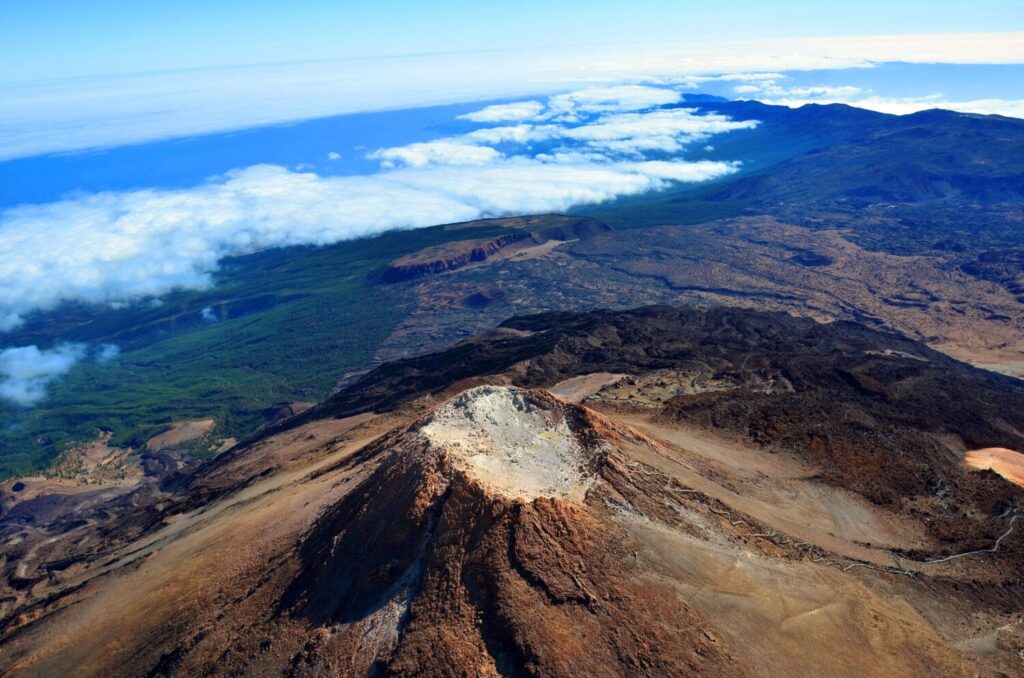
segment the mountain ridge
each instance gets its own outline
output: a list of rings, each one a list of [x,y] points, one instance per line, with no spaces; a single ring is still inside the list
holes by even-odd
[[[851,323],[822,324],[784,314],[732,309],[648,308],[512,318],[494,331],[441,352],[381,366],[328,399],[195,468],[170,471],[124,496],[82,506],[69,516],[31,518],[30,506],[0,518],[0,535],[17,542],[5,567],[0,669],[17,675],[53,672],[74,665],[86,673],[228,673],[255,669],[301,676],[331,672],[405,675],[465,670],[475,674],[779,674],[825,667],[840,673],[852,666],[893,675],[968,675],[978,666],[1008,671],[1024,639],[1007,621],[1023,601],[1020,533],[1014,528],[1024,491],[994,473],[966,468],[962,451],[977,446],[1022,446],[1024,390],[1019,381],[972,368],[911,340]],[[91,621],[98,613],[135,628],[131,640]],[[975,642],[1001,648],[986,654],[964,649]]]

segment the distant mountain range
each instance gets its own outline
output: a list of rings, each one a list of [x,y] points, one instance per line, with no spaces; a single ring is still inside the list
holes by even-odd
[[[933,110],[902,116],[879,115],[841,105],[823,106],[809,105],[774,120],[769,116],[762,134],[792,137],[801,126],[813,130],[821,145],[731,183],[726,189],[711,194],[710,199],[747,201],[763,204],[798,202],[806,205],[847,201],[855,204],[890,203],[912,203],[942,200],[982,201],[990,204],[1024,199],[1024,177],[1019,159],[1024,151],[1024,120]],[[758,116],[768,106],[748,104],[737,112],[730,103],[716,106],[732,116]],[[769,129],[777,125],[785,132]]]

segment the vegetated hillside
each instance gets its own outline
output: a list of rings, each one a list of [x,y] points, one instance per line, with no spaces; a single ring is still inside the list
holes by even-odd
[[[0,415],[9,425],[0,430],[0,478],[29,473],[50,464],[71,441],[93,440],[103,429],[112,433],[111,445],[139,447],[174,421],[216,417],[218,438],[247,434],[285,403],[321,399],[333,388],[338,372],[326,373],[307,358],[316,353],[342,371],[363,368],[403,315],[403,295],[373,285],[367,278],[398,257],[445,242],[507,234],[510,227],[483,222],[386,234],[378,237],[318,248],[296,247],[270,250],[225,260],[210,290],[175,292],[163,298],[116,309],[91,306],[68,307],[34,317],[22,328],[3,337],[6,345],[36,344],[43,348],[63,342],[83,342],[89,345],[114,344],[120,348],[118,359],[100,364],[87,360],[49,388],[49,398],[29,410],[0,401]]]
[[[1024,632],[1016,622],[1024,596],[1024,542],[1018,525],[1024,490],[993,473],[966,468],[963,453],[976,447],[1024,447],[1024,387],[1021,382],[967,366],[912,340],[845,322],[831,324],[750,310],[649,307],[632,311],[546,314],[513,318],[492,332],[435,353],[380,366],[319,405],[260,433],[195,470],[157,469],[133,490],[25,499],[6,488],[0,535],[7,542],[0,595],[0,671],[12,675],[94,674],[479,675],[1009,675],[1018,671]]]

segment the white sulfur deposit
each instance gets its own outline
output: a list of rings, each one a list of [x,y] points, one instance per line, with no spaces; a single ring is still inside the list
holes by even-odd
[[[421,432],[433,446],[442,449],[457,467],[489,489],[511,497],[532,500],[539,497],[557,497],[565,499],[582,499],[593,480],[585,471],[583,450],[570,429],[563,413],[542,407],[531,400],[528,393],[518,388],[483,386],[466,391],[436,410]]]

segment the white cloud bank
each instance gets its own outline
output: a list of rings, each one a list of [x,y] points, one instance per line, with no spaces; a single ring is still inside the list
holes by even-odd
[[[53,309],[62,302],[119,303],[162,295],[173,288],[205,288],[224,257],[265,248],[305,244],[322,245],[396,229],[420,227],[506,214],[556,211],[665,187],[674,181],[695,182],[721,177],[737,170],[735,162],[687,162],[673,155],[687,144],[757,123],[731,121],[720,115],[697,115],[691,110],[650,108],[680,99],[677,91],[649,86],[586,91],[552,98],[543,108],[530,107],[540,124],[485,128],[457,137],[373,151],[385,170],[373,175],[325,177],[265,164],[237,170],[190,189],[98,193],[45,204],[14,207],[0,214],[0,331],[14,329],[31,311]],[[536,140],[547,144],[543,152],[530,150]],[[576,122],[553,122],[569,114]],[[504,154],[492,147],[501,142]],[[213,320],[212,309],[202,317]]]
[[[215,70],[23,83],[0,83],[0,160],[39,154],[116,146],[131,143],[232,130],[332,115],[499,98],[513,98],[616,83],[693,75],[844,68],[898,61],[916,63],[1024,63],[1024,32],[860,36],[762,41],[704,42],[690,38],[685,44],[508,51],[263,66]],[[515,118],[481,122],[515,122]]]
[[[105,364],[115,360],[120,354],[120,347],[114,344],[101,344],[92,351],[84,343],[61,343],[50,349],[41,349],[34,345],[0,349],[0,399],[25,407],[33,406],[45,399],[50,385],[91,354],[96,363]]]
[[[402,165],[413,167],[419,167],[430,164],[457,164],[480,165],[488,164],[502,156],[496,149],[452,140],[440,140],[436,141],[416,143],[401,147],[381,149],[367,155],[372,159],[380,160],[384,168],[391,168]]]
[[[659,107],[680,102],[682,94],[674,89],[646,86],[622,86],[601,89],[595,88],[551,97],[546,106],[530,100],[530,117],[519,117],[519,124],[482,128],[456,137],[373,151],[368,157],[378,159],[388,168],[399,166],[420,167],[430,164],[487,164],[502,156],[493,146],[504,144],[523,145],[554,141],[582,144],[599,159],[617,155],[639,156],[646,152],[677,153],[689,144],[707,139],[714,134],[755,127],[758,121],[734,121],[720,114],[696,114],[695,109]],[[460,117],[491,119],[493,106]],[[565,153],[548,156],[552,158],[566,157]]]
[[[24,406],[34,405],[46,397],[48,385],[56,379],[70,370],[87,353],[84,344],[63,344],[48,350],[40,350],[36,345],[8,348],[0,350],[0,398]]]
[[[49,204],[10,209],[0,221],[0,330],[11,330],[32,310],[53,308],[63,301],[109,303],[164,293],[176,287],[199,288],[207,286],[220,258],[269,247],[305,244],[326,244],[401,228],[413,228],[510,213],[557,211],[662,187],[668,176],[660,164],[655,172],[643,164],[552,163],[526,159],[509,159],[483,166],[437,166],[397,170],[366,177],[321,177],[274,166],[256,166],[230,173],[221,180],[193,189],[180,191],[141,191],[101,194]],[[726,175],[735,169],[730,163],[712,162],[686,163],[673,162],[682,180],[697,181]]]

